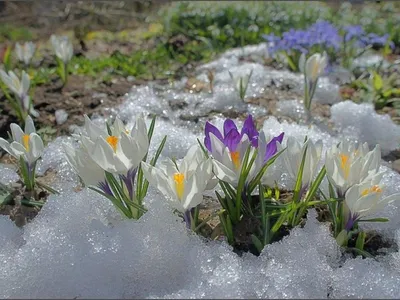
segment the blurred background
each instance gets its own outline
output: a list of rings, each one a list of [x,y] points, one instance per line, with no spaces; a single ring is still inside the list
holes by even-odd
[[[378,51],[381,58],[395,66],[400,52],[400,2],[383,1],[379,3],[372,1],[263,1],[211,1],[176,2],[130,1],[43,1],[0,1],[0,58],[4,58],[8,50],[13,48],[16,42],[33,41],[37,48],[29,72],[35,108],[41,113],[37,121],[41,126],[51,126],[55,124],[54,112],[63,108],[69,115],[68,121],[57,128],[58,134],[68,132],[67,127],[72,124],[82,124],[82,113],[104,113],[105,107],[115,107],[132,86],[150,81],[164,83],[193,75],[196,66],[210,61],[228,49],[254,44],[269,43],[270,58],[262,62],[277,69],[288,69],[298,72],[297,61],[300,52],[313,53],[327,51],[332,67],[334,63],[350,69],[357,80],[361,73],[351,67],[354,59],[362,54],[365,49]],[[61,93],[57,90],[60,85],[49,39],[52,34],[69,36],[74,45],[74,55],[68,68],[71,77]],[[358,102],[365,98],[364,90],[370,91],[361,81],[354,80],[341,87],[343,96]],[[395,106],[387,101],[399,96],[398,79],[394,78],[390,85],[395,89],[383,96],[372,93],[369,100],[376,104],[377,109]],[[15,120],[13,113],[4,102],[0,100],[0,135],[4,136],[11,121]],[[355,41],[358,47],[342,48],[342,39]],[[382,79],[397,72],[396,68],[382,70]],[[389,113],[396,119],[397,109],[391,109]],[[282,53],[286,56],[282,61]]]

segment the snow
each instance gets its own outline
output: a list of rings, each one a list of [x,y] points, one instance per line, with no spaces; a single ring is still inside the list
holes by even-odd
[[[87,189],[75,192],[80,180],[63,158],[62,144],[66,143],[77,146],[73,137],[59,137],[48,145],[38,168],[38,174],[42,175],[49,170],[57,171],[52,185],[60,191],[61,195],[52,195],[34,220],[22,229],[17,228],[6,216],[0,216],[0,289],[0,297],[7,298],[248,298],[328,298],[397,298],[400,292],[399,251],[373,260],[343,256],[331,234],[328,225],[316,220],[316,211],[310,210],[305,228],[296,228],[281,241],[266,246],[259,258],[247,253],[239,258],[224,241],[209,241],[187,231],[181,219],[173,214],[164,197],[151,187],[145,203],[150,210],[138,221],[124,220],[115,210],[110,201]],[[236,95],[228,71],[239,73],[254,70],[247,96],[259,96],[274,82],[282,85],[288,84],[301,93],[302,76],[291,72],[274,70],[257,63],[242,62],[237,58],[245,53],[256,58],[264,55],[265,44],[232,50],[217,60],[198,68],[198,79],[205,80],[206,69],[215,68],[215,90],[213,94],[183,92],[184,80],[162,86],[155,84],[133,88],[120,108],[110,108],[110,116],[118,115],[131,126],[139,113],[159,115],[149,153],[153,154],[164,136],[169,135],[160,159],[168,157],[182,158],[191,145],[204,138],[203,129],[206,119],[221,128],[225,117],[221,114],[231,110],[262,116],[268,114],[265,109],[244,103]],[[377,115],[371,105],[340,101],[337,91],[338,86],[324,79],[317,93],[318,102],[334,104],[331,111],[334,130],[329,130],[318,124],[310,125],[282,122],[271,116],[264,121],[263,130],[273,136],[285,132],[284,146],[289,135],[301,140],[306,136],[314,141],[321,140],[325,150],[344,138],[367,142],[371,148],[378,142],[385,153],[398,148],[400,129],[387,116]],[[367,225],[400,242],[400,202],[394,202],[378,215],[390,217],[389,223],[374,223]],[[281,187],[290,188],[291,184],[283,170],[279,160],[267,172],[267,178],[272,184],[276,179]],[[400,191],[398,173],[383,166],[386,196]],[[15,170],[0,164],[0,182],[8,184],[18,179]],[[286,99],[278,104],[282,112],[296,114],[302,111],[296,100]],[[181,105],[182,109],[174,109],[171,104]],[[98,118],[95,122],[104,123],[104,119]]]

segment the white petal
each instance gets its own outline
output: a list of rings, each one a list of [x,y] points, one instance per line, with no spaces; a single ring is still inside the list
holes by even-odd
[[[214,159],[213,162],[213,170],[216,177],[221,180],[225,182],[227,182],[235,186],[237,186],[238,182],[238,178],[236,172],[235,172],[224,165],[218,161]]]
[[[25,134],[29,134],[34,133],[36,132],[33,120],[32,119],[30,116],[27,116],[25,120]]]
[[[14,153],[10,146],[10,145],[5,139],[1,138],[0,139],[0,148],[1,148],[8,153],[13,156],[14,156]]]
[[[12,123],[10,126],[11,131],[13,140],[21,144],[23,143],[23,137],[24,133],[19,125]]]
[[[141,165],[143,172],[144,177],[148,180],[150,184],[156,187],[160,192],[166,196],[175,198],[176,200],[176,194],[174,190],[172,188],[169,180],[166,174],[161,170],[145,162],[141,162]]]
[[[39,135],[36,134],[36,133],[32,133],[30,134],[29,143],[29,151],[31,155],[34,159],[37,159],[41,157],[43,153],[44,149],[44,145],[42,140]]]

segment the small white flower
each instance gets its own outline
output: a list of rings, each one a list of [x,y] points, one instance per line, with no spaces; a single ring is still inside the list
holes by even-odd
[[[30,79],[28,74],[24,71],[22,71],[22,75],[20,80],[18,77],[13,71],[9,71],[7,75],[6,71],[0,70],[0,76],[5,85],[21,100],[22,100],[28,95],[28,91],[30,87]]]
[[[11,155],[18,159],[22,156],[29,165],[33,165],[42,155],[44,148],[43,142],[39,135],[37,135],[35,129],[33,121],[29,115],[25,121],[25,130],[23,132],[19,125],[12,123],[10,126],[12,134],[13,141],[11,144],[2,138],[0,138],[0,147],[2,148]]]
[[[281,156],[283,160],[284,164],[289,175],[294,181],[296,181],[301,164],[304,153],[307,149],[302,177],[302,188],[307,188],[310,184],[316,174],[319,161],[320,161],[322,149],[322,141],[318,141],[314,144],[309,138],[305,143],[301,143],[293,137],[289,137],[287,141],[287,147]],[[282,150],[282,146],[278,144],[279,151]]]
[[[67,36],[60,36],[52,35],[50,39],[56,56],[66,64],[70,61],[73,55],[73,46],[71,42]]]
[[[117,174],[122,174],[126,175],[128,171],[137,167],[148,151],[149,142],[146,125],[143,117],[138,118],[133,129],[130,132],[126,130],[121,121],[118,118],[111,127],[111,135],[106,130],[97,126],[85,115],[85,123],[86,135],[81,135],[81,141],[89,155],[98,165],[106,171]]]
[[[400,193],[385,197],[382,196],[385,186],[380,182],[384,173],[379,173],[369,177],[366,180],[349,188],[345,195],[345,201],[347,208],[350,212],[346,227],[347,231],[351,229],[355,222],[365,217],[373,214],[381,210],[389,203],[396,200],[400,200]]]
[[[36,49],[36,45],[32,42],[26,42],[22,45],[16,42],[15,48],[18,60],[18,61],[22,62],[26,65],[29,65],[32,59]]]
[[[86,186],[98,186],[100,183],[105,181],[105,175],[104,171],[88,154],[82,147],[76,149],[70,146],[65,144],[63,146],[65,153],[67,161],[72,167],[82,180]]]
[[[332,184],[336,187],[337,191],[339,197],[343,197],[349,187],[360,183],[367,178],[370,174],[374,174],[378,172],[380,166],[381,154],[380,146],[378,144],[373,150],[368,152],[368,145],[365,143],[356,149],[356,143],[351,143],[344,140],[339,145],[335,145],[327,151],[325,164],[328,178]]]
[[[299,61],[299,67],[300,71],[304,74],[305,78],[305,87],[304,85],[305,92],[304,107],[309,111],[311,106],[311,102],[317,85],[318,78],[323,74],[328,63],[328,57],[325,51],[322,56],[319,52],[314,54],[306,60],[305,52],[301,54]]]
[[[23,109],[30,114],[35,117],[39,116],[38,112],[34,110],[31,104],[30,95],[29,97],[28,93],[30,86],[30,78],[28,74],[24,71],[22,71],[21,78],[20,80],[13,71],[9,71],[7,75],[6,71],[0,70],[0,75],[1,79],[4,83],[18,99]]]
[[[212,166],[211,159],[206,159],[197,145],[194,145],[188,152],[179,165],[171,161],[167,161],[164,168],[156,168],[147,163],[143,162],[141,164],[143,171],[144,177],[162,193],[169,198],[176,209],[183,213],[200,204],[203,199],[203,193],[206,189],[212,176]]]
[[[311,56],[306,60],[306,58],[305,53],[302,53],[302,54],[299,61],[299,68],[302,73],[306,76],[308,80],[314,83],[316,82],[319,77],[323,74],[328,63],[328,57],[325,51],[322,55],[320,53],[316,53]]]

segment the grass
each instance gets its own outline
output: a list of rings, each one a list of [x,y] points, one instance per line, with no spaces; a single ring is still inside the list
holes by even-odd
[[[228,49],[263,42],[263,34],[274,33],[278,35],[293,28],[306,28],[319,19],[325,19],[337,25],[360,24],[369,32],[380,34],[389,33],[395,44],[400,47],[400,33],[395,25],[400,23],[400,5],[396,3],[371,4],[363,3],[362,7],[353,7],[347,3],[341,4],[324,3],[320,1],[306,2],[299,1],[293,2],[280,1],[262,2],[253,1],[223,2],[214,2],[200,1],[198,2],[175,2],[164,6],[160,9],[157,17],[138,30],[132,31],[125,29],[118,32],[103,31],[89,32],[85,26],[84,34],[78,35],[80,39],[89,41],[94,39],[118,43],[131,43],[137,47],[132,53],[123,53],[117,50],[112,54],[90,59],[84,56],[74,56],[69,68],[71,73],[90,76],[108,81],[115,76],[133,76],[141,80],[169,79],[182,76],[182,70],[189,69],[190,65],[209,61]],[[35,39],[35,34],[26,28],[3,23],[0,27],[0,41],[11,41]],[[36,85],[49,82],[54,75],[54,67],[43,65],[31,71]]]

